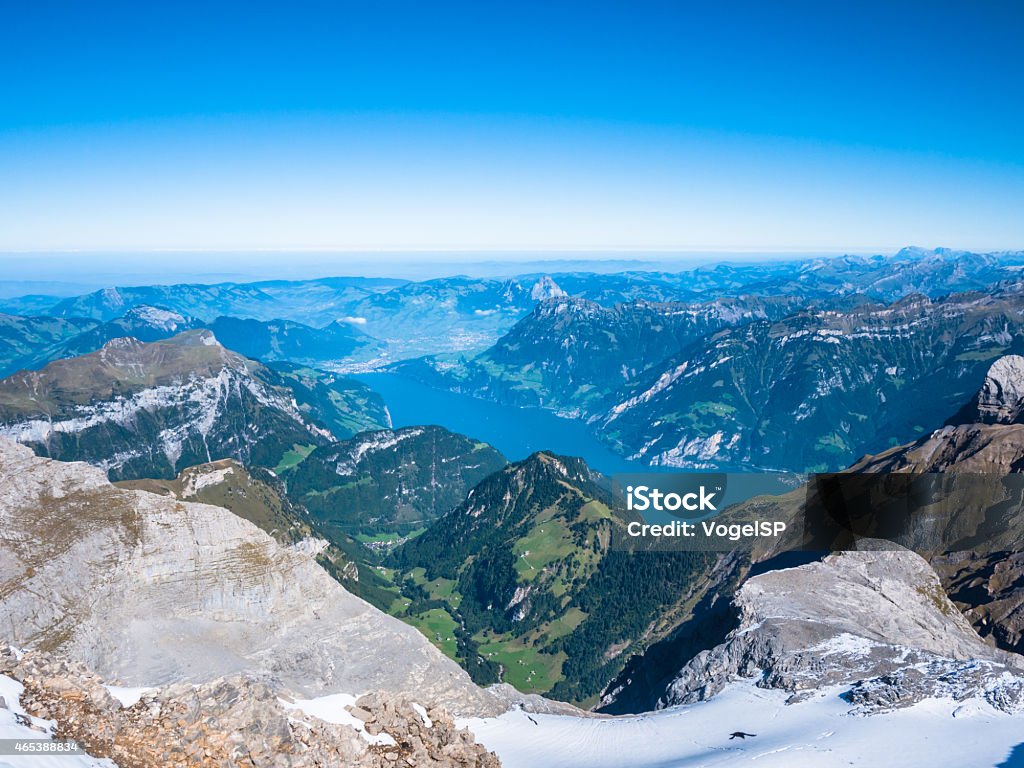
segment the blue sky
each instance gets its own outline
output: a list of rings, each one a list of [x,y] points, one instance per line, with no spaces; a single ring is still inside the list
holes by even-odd
[[[434,250],[888,250],[909,243],[983,249],[1024,248],[1024,6],[1014,2],[812,3],[777,2],[313,3],[56,3],[41,1],[5,5],[0,64],[0,250]]]

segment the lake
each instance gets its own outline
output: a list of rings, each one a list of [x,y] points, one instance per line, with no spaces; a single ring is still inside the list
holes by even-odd
[[[618,455],[596,438],[583,421],[563,418],[546,409],[510,406],[433,388],[409,378],[389,373],[368,373],[349,375],[374,389],[385,399],[395,428],[418,425],[437,425],[488,443],[498,449],[511,461],[518,461],[539,450],[583,458],[591,468],[609,476],[640,473],[669,472],[692,475],[695,471],[676,468],[654,467]],[[723,499],[726,504],[737,503],[755,495],[783,493],[799,485],[803,480],[792,473],[747,472],[713,473],[726,488]]]
[[[508,406],[430,387],[409,378],[389,373],[368,373],[349,376],[370,386],[385,399],[395,428],[416,425],[437,425],[488,443],[498,449],[511,461],[518,461],[539,450],[547,450],[557,454],[582,457],[591,468],[608,475],[629,472],[650,472],[656,470],[640,462],[631,461],[615,453],[597,439],[582,421],[563,418],[546,409]]]

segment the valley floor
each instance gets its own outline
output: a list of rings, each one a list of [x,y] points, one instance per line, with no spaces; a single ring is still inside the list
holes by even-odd
[[[498,754],[505,768],[687,768],[752,765],[756,768],[821,768],[888,765],[903,768],[1024,768],[1024,713],[1013,716],[996,711],[983,701],[930,700],[910,708],[868,717],[851,715],[849,705],[839,698],[840,688],[819,692],[806,701],[786,706],[784,692],[759,689],[749,682],[736,682],[708,702],[630,717],[592,719],[513,712],[494,719],[464,721],[479,742]],[[729,740],[735,730],[757,735],[752,738]]]

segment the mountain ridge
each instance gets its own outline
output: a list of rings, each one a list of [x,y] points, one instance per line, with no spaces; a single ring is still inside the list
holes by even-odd
[[[294,445],[323,444],[333,437],[320,416],[336,422],[344,406],[266,367],[223,348],[208,330],[193,330],[165,340],[148,343],[129,338],[113,339],[96,353],[52,362],[40,371],[23,371],[0,381],[0,434],[34,446],[37,450],[55,457],[83,458],[98,463],[119,478],[152,474],[172,476],[185,466],[230,456],[248,462],[274,467]]]
[[[470,488],[507,464],[505,457],[491,446],[440,427],[427,425],[389,430],[363,432],[345,440],[316,448],[299,464],[285,474],[290,494],[306,507],[316,518],[329,525],[367,533],[390,532],[407,533],[430,524],[459,504]]]
[[[601,689],[614,677],[629,656],[664,635],[664,621],[689,599],[687,587],[697,572],[714,560],[702,554],[638,552],[624,551],[611,545],[613,537],[625,527],[604,478],[590,470],[583,460],[540,451],[491,475],[473,488],[462,504],[417,537],[399,546],[385,562],[396,570],[409,603],[404,610],[410,621],[436,610],[449,614],[455,645],[449,650],[479,682],[506,681],[523,690],[587,706],[596,702]]]

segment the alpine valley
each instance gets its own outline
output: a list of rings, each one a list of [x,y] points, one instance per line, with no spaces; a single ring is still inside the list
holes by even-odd
[[[39,294],[3,299],[0,342],[0,739],[76,738],[85,753],[58,758],[0,756],[0,765],[109,766],[566,766],[812,766],[892,764],[938,767],[1020,765],[1024,715],[1024,303],[1024,252],[977,253],[907,248],[895,254],[716,263],[688,269],[549,270],[540,262],[521,274],[415,280],[368,277],[112,287],[76,296]],[[702,550],[631,539],[619,479],[597,471],[600,454],[552,450],[559,424],[579,428],[637,472],[797,473],[786,493],[750,495],[717,513],[719,521],[783,520],[786,535]],[[845,495],[837,530],[814,510],[835,508],[835,491],[873,482],[905,503],[886,506],[874,495],[867,514]],[[399,387],[375,391],[375,374],[451,398],[452,408],[430,410]],[[529,453],[502,441],[502,424],[543,424]],[[456,405],[483,402],[497,423],[473,425]]]

